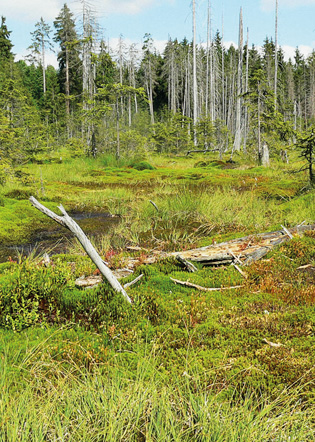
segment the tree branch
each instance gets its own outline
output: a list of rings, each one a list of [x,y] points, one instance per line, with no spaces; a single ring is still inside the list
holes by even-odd
[[[58,207],[63,214],[63,216],[59,216],[44,206],[40,203],[32,196],[31,196],[29,200],[34,207],[58,223],[70,230],[75,236],[77,238],[88,255],[97,267],[102,275],[107,280],[114,290],[122,294],[125,299],[131,304],[131,300],[124,289],[108,267],[106,266],[104,262],[99,255],[94,247],[84,233],[80,227],[67,213],[63,206],[61,205]]]
[[[179,284],[185,286],[194,288],[201,291],[221,291],[226,290],[235,289],[243,287],[242,285],[234,286],[230,287],[212,288],[208,288],[200,286],[196,284],[191,283],[187,281],[181,281],[173,278],[169,278],[176,284]]]

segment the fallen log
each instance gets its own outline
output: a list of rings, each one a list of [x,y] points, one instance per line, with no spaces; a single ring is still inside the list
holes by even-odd
[[[152,264],[162,259],[173,257],[182,262],[197,262],[205,266],[218,266],[234,264],[246,266],[262,258],[275,247],[289,241],[293,235],[300,235],[307,231],[315,230],[315,224],[305,225],[299,225],[293,228],[283,230],[261,233],[254,235],[250,235],[224,242],[190,250],[180,251],[168,253],[164,252],[158,252],[141,259],[141,262],[135,258],[129,261],[130,267],[134,267],[140,264]]]
[[[251,235],[244,237],[221,243],[181,252],[174,252],[169,255],[177,257],[187,260],[200,263],[204,266],[210,266],[227,265],[232,263],[236,263],[244,265],[248,265],[260,259],[276,246],[293,239],[293,234],[300,234],[306,231],[315,230],[315,224],[299,226],[290,229],[284,228],[283,230],[263,233],[255,235]]]
[[[267,344],[271,347],[278,348],[283,346],[283,344],[281,343],[274,343],[270,341],[268,341],[265,337],[262,341]]]
[[[85,277],[87,276],[83,275],[75,280],[75,286],[82,288],[88,289],[97,287],[103,280],[101,275],[92,275]]]
[[[37,209],[64,227],[65,227],[71,231],[79,241],[86,252],[90,258],[94,263],[97,267],[102,275],[107,280],[114,290],[122,294],[125,299],[131,304],[131,300],[125,290],[114,275],[101,258],[92,244],[86,236],[80,227],[68,214],[62,205],[58,207],[61,212],[64,216],[59,216],[49,209],[44,206],[40,203],[31,195],[30,200],[31,204]]]

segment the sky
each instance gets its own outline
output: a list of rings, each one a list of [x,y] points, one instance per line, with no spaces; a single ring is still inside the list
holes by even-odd
[[[105,41],[114,47],[121,34],[127,44],[137,43],[139,50],[145,33],[150,33],[155,42],[156,47],[160,52],[169,38],[181,40],[185,37],[192,40],[192,0],[87,0],[96,14]],[[211,0],[211,26],[213,34],[218,30],[222,33],[223,28],[224,41],[227,45],[238,42],[238,28],[240,7],[242,7],[245,39],[248,27],[250,45],[261,46],[266,37],[274,39],[275,25],[275,0]],[[16,55],[16,59],[22,58],[28,53],[27,48],[31,43],[31,33],[34,29],[35,23],[39,21],[41,17],[53,27],[53,22],[66,0],[0,0],[0,13],[5,17],[8,29],[12,31],[11,40],[14,45],[13,51]],[[285,53],[286,58],[293,57],[296,46],[306,57],[315,47],[315,0],[279,0],[278,40]],[[206,42],[207,36],[207,18],[208,0],[196,0],[197,39],[200,44]],[[70,0],[66,3],[80,23],[80,12],[82,8],[80,0]],[[47,58],[49,62],[56,66],[56,54],[50,53]]]

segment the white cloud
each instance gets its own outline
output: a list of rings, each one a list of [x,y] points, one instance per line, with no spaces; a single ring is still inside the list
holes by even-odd
[[[28,0],[9,0],[2,2],[4,3],[1,7],[1,14],[8,18],[13,19],[20,20],[24,22],[34,22],[39,21],[42,16],[45,21],[50,21],[54,19],[58,14],[64,2],[63,0],[32,0],[32,3]]]
[[[58,68],[58,63],[56,53],[51,52],[47,52],[45,58],[45,62],[46,66],[51,65],[55,67],[56,68]],[[25,50],[22,52],[20,52],[16,53],[15,57],[15,61],[21,60],[25,60],[27,62],[26,58],[29,53],[29,51]]]
[[[64,0],[31,0],[5,0],[1,6],[1,14],[8,18],[19,20],[26,22],[33,22],[37,21],[42,17],[47,22],[54,20],[63,6],[65,2]],[[88,2],[93,10],[102,15],[106,15],[115,13],[134,14],[139,13],[153,5],[157,5],[161,2],[158,0],[92,0]],[[69,8],[78,13],[82,8],[78,1],[72,0],[68,2]],[[167,2],[171,3],[175,0],[166,0]]]
[[[143,11],[146,8],[158,2],[157,0],[106,0],[102,5],[102,10],[107,14],[113,13],[136,14]]]
[[[238,44],[233,41],[224,41],[223,44],[225,48],[225,49],[229,49],[231,47],[229,46],[234,46],[236,49],[238,46]]]
[[[315,0],[279,0],[279,8],[293,8],[302,6],[315,5]],[[270,11],[275,10],[275,0],[261,0],[260,4],[263,11]]]
[[[283,52],[285,62],[286,60],[287,62],[290,58],[294,63],[294,59],[296,48],[298,48],[300,52],[304,57],[305,59],[311,54],[314,49],[315,46],[301,45],[296,46],[284,45],[280,45],[281,48]],[[263,47],[261,46],[255,46],[257,50],[262,57],[263,54]]]
[[[296,49],[296,47],[285,45],[281,45],[281,47],[284,53],[284,58],[287,62],[288,61],[290,57],[293,62]],[[315,48],[310,46],[304,45],[299,45],[298,48],[301,54],[306,58],[311,54],[314,49]]]
[[[313,46],[305,45],[292,46],[288,45],[280,45],[284,55],[284,60],[287,61],[291,58],[291,59],[294,63],[294,59],[296,48],[297,47],[302,55],[306,58],[314,51],[315,51],[315,42],[312,42]],[[231,45],[236,48],[239,46],[233,41],[226,41],[222,43],[227,50]],[[263,55],[263,47],[261,46],[255,46],[260,55]]]

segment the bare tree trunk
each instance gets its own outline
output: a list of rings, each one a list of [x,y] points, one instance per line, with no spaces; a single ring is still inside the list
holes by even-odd
[[[267,143],[265,141],[262,147],[262,159],[261,161],[263,166],[268,167],[269,167],[270,163],[269,148]]]
[[[43,88],[44,96],[46,93],[46,74],[45,57],[45,47],[44,34],[42,37],[42,61],[43,79]]]
[[[274,96],[275,110],[277,110],[277,96],[278,68],[278,0],[276,0],[276,6],[275,25],[275,67],[274,86]]]
[[[197,136],[196,127],[198,115],[198,94],[197,79],[196,46],[196,0],[193,0],[193,104],[194,102],[193,110],[193,114],[194,136],[194,141],[195,147],[197,144]]]
[[[210,54],[211,36],[210,32],[211,12],[211,4],[210,0],[208,0],[208,10],[207,31],[207,36],[206,63],[206,84],[205,105],[205,111],[206,117],[208,117],[209,97],[209,87],[210,67]]]
[[[104,263],[91,243],[77,223],[68,215],[66,211],[62,205],[59,206],[60,211],[62,212],[63,216],[59,216],[41,204],[31,195],[30,200],[31,204],[37,209],[61,225],[65,227],[71,231],[79,241],[86,252],[105,278],[113,288],[117,292],[121,293],[128,302],[131,303],[131,300],[124,289],[108,267]]]
[[[136,88],[135,71],[136,50],[136,49],[134,44],[133,43],[130,47],[129,52],[129,73],[130,83],[128,84],[134,88]],[[138,111],[137,94],[134,94],[134,100],[135,112],[137,115]],[[130,121],[131,123],[131,119],[130,117]]]
[[[116,155],[116,156],[117,161],[120,157],[120,131],[119,114],[119,108],[118,101],[118,97],[117,95],[116,102],[116,132],[117,138]]]
[[[118,46],[119,64],[119,81],[122,86],[123,83],[123,74],[124,62],[124,58],[123,54],[124,46],[122,35],[120,35],[119,40]],[[120,99],[121,109],[121,114],[123,117],[124,113],[124,99],[122,95]]]
[[[214,122],[215,118],[215,83],[216,85],[215,78],[215,51],[213,45],[212,36],[211,15],[211,9],[210,12],[210,111],[211,121]]]
[[[87,8],[85,0],[83,0],[83,47],[82,58],[83,92],[84,94],[88,94],[89,88],[89,81],[90,61],[90,55],[88,38],[90,37],[89,26],[89,12]],[[83,101],[86,102],[86,96]],[[85,103],[82,105],[84,106],[87,104]]]
[[[83,14],[83,40],[82,63],[83,97],[83,109],[88,111],[89,107],[88,101],[91,97],[91,44],[92,34],[91,17],[91,13],[87,5],[86,0],[82,0]],[[90,146],[91,140],[91,124],[87,122],[85,117],[82,123],[82,139],[86,138],[86,142],[88,146]]]
[[[260,165],[262,161],[262,155],[261,138],[261,106],[260,87],[260,83],[258,83],[258,161]]]
[[[247,33],[246,54],[246,65],[245,84],[245,95],[248,91],[249,77],[249,30],[247,27]],[[244,115],[244,137],[243,150],[245,153],[247,149],[246,145],[247,143],[248,123],[248,110],[247,106],[245,106]]]
[[[236,125],[234,145],[234,150],[240,151],[241,145],[241,105],[242,83],[242,73],[243,51],[243,26],[242,7],[240,11],[239,28],[239,55],[238,66],[237,81],[236,116]]]
[[[222,74],[222,119],[226,125],[226,104],[225,85],[225,68],[224,51],[224,47],[223,43],[224,37],[224,23],[223,14],[222,17],[222,57],[221,62]]]
[[[66,112],[68,118],[70,114],[70,102],[69,98],[70,94],[70,88],[69,69],[69,49],[67,44],[66,47],[66,64],[65,68],[66,80],[65,84],[66,100]]]
[[[153,97],[153,84],[151,69],[151,62],[149,62],[150,68],[150,76],[147,88],[148,88],[149,103],[151,118],[151,123],[153,126],[155,122],[154,117]]]

